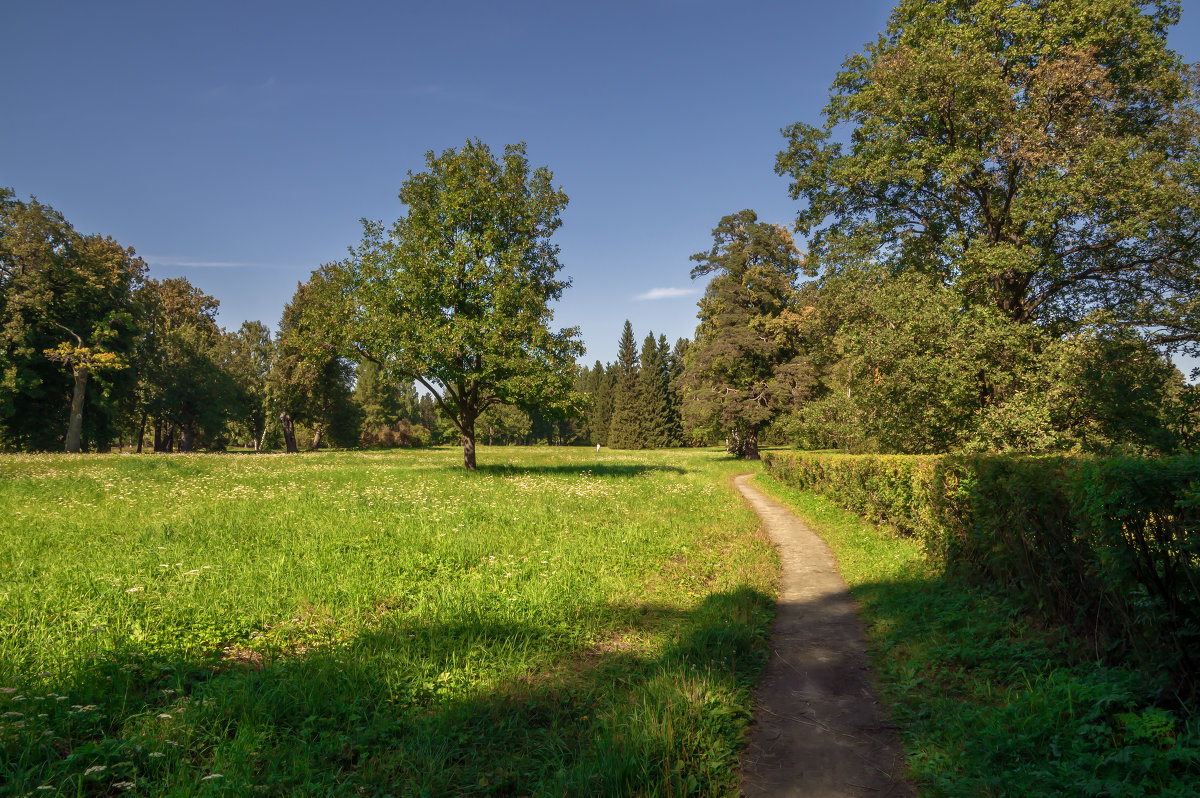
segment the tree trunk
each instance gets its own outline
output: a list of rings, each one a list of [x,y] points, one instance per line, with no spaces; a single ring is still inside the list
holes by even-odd
[[[136,453],[140,454],[143,450],[143,442],[147,420],[147,414],[144,410],[141,416],[138,429]]]
[[[154,434],[153,449],[154,452],[159,452],[163,451],[163,424],[161,419],[156,417],[153,430]]]
[[[84,396],[89,374],[87,366],[79,365],[74,368],[74,377],[75,381],[71,404],[69,423],[65,443],[65,452],[76,453],[80,452]]]
[[[464,409],[462,417],[462,439],[464,450],[464,466],[467,470],[472,472],[476,471],[475,440],[475,418],[474,414]]]
[[[177,425],[171,424],[168,428],[167,436],[163,442],[164,451],[169,453],[174,451],[176,434],[177,430]]]
[[[286,453],[298,453],[298,448],[296,443],[293,419],[287,411],[280,412],[279,419],[281,424],[281,428],[285,439],[286,449]]]
[[[180,427],[179,453],[192,452],[194,448],[194,436],[192,422],[187,422]]]
[[[746,430],[742,443],[741,455],[744,459],[758,461],[760,457],[758,446],[758,430],[754,428]]]
[[[255,442],[255,453],[261,453],[265,445],[265,440],[268,431],[269,425],[265,423],[260,437]]]
[[[323,424],[319,423],[315,426],[314,435],[311,446],[311,451],[316,451],[320,446],[323,434]]]

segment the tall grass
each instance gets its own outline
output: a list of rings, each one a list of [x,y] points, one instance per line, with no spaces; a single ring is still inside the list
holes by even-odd
[[[724,484],[741,465],[713,452],[632,454],[484,448],[478,474],[464,473],[454,450],[285,456],[18,456],[0,460],[0,795],[734,794],[740,734],[750,715],[750,689],[764,656],[777,563],[753,516]]]

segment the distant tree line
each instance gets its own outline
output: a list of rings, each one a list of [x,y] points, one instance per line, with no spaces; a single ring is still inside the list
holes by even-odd
[[[220,450],[236,444],[250,448],[283,447],[290,451],[323,445],[411,446],[431,443],[439,424],[431,399],[418,396],[411,382],[390,380],[369,362],[353,363],[331,349],[314,346],[311,330],[313,283],[302,284],[286,308],[275,336],[262,322],[248,321],[232,332],[216,324],[217,301],[182,278],[150,279],[144,261],[108,237],[79,234],[57,210],[34,199],[19,200],[10,189],[0,189],[0,451],[107,451],[116,446],[135,450],[172,451]]]
[[[662,334],[656,339],[653,332],[648,333],[639,350],[631,323],[626,319],[618,344],[618,356],[615,363],[604,364],[597,360],[592,367],[582,367],[576,377],[575,390],[588,399],[579,430],[580,439],[590,443],[626,449],[662,448],[682,446],[687,442],[682,425],[681,404],[681,383],[684,357],[689,341],[679,338],[672,348]]]

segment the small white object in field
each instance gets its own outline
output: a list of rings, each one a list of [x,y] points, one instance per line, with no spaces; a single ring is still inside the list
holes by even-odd
[[[599,452],[601,448],[601,445],[598,443],[596,446],[596,451]]]

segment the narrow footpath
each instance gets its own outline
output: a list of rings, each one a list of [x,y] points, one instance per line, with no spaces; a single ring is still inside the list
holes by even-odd
[[[844,796],[910,796],[915,793],[902,777],[903,751],[894,729],[873,694],[864,633],[834,557],[824,541],[782,505],[752,487],[749,474],[735,478],[735,485],[762,519],[782,558],[782,579],[771,641],[772,651],[757,692],[755,717],[742,763],[742,787],[744,796],[802,796],[813,798]]]

